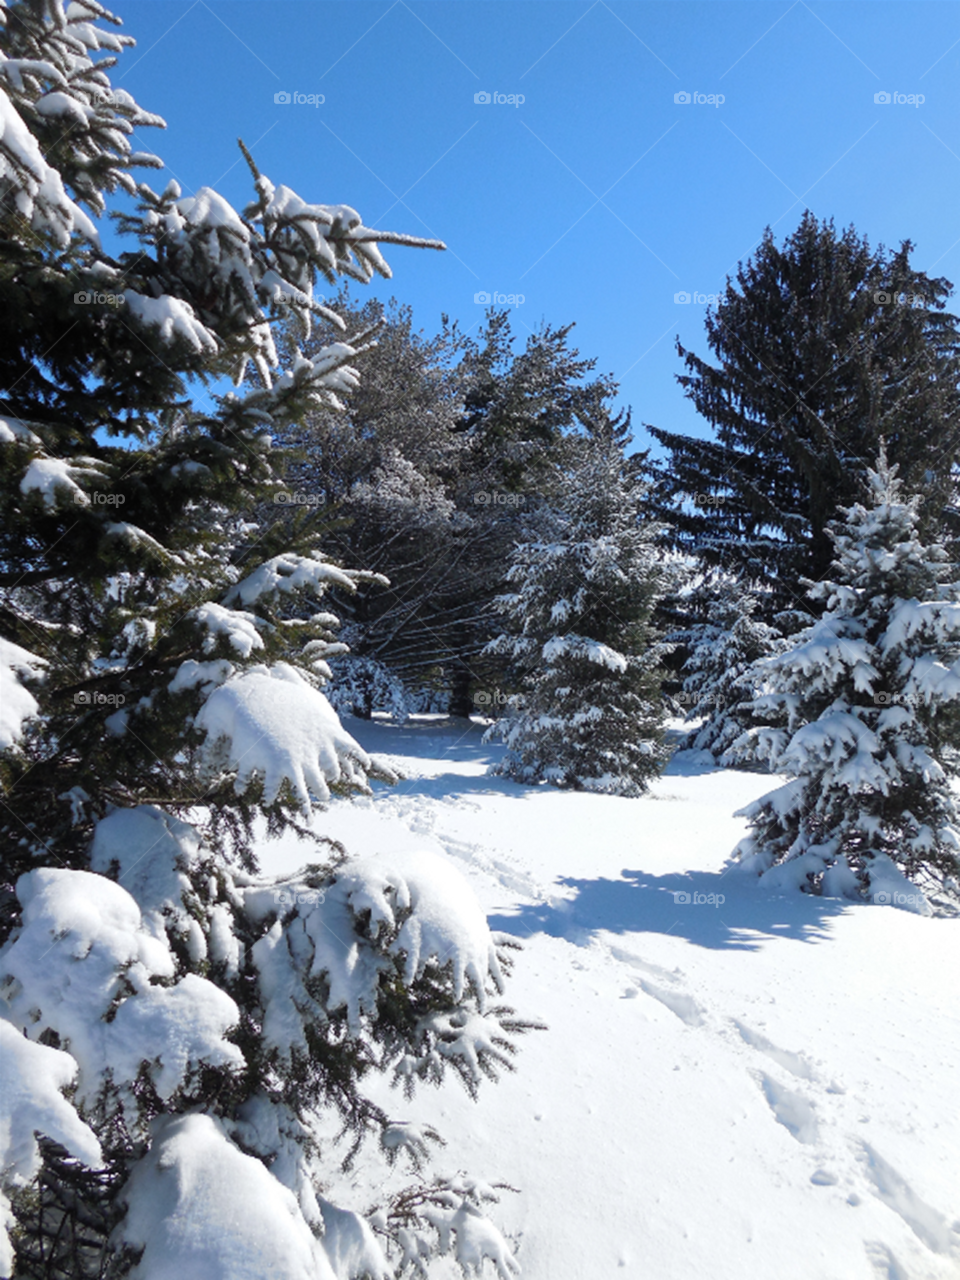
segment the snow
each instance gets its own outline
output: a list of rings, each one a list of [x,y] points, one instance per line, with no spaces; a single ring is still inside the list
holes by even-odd
[[[231,647],[243,658],[249,657],[252,652],[264,648],[264,643],[257,629],[257,618],[248,612],[230,609],[209,601],[196,610],[193,616],[208,633],[203,642],[203,653],[211,653],[216,645],[216,636],[225,636]]]
[[[197,318],[190,304],[183,300],[169,295],[151,298],[128,289],[124,293],[125,311],[145,327],[157,330],[164,343],[171,344],[178,340],[187,344],[198,354],[216,354],[218,347],[217,339]]]
[[[321,1244],[312,1234],[291,1191],[281,1185],[259,1160],[240,1151],[216,1120],[200,1113],[156,1121],[151,1149],[133,1170],[124,1197],[129,1209],[120,1229],[126,1242],[145,1251],[130,1280],[261,1280],[268,1275],[274,1280],[344,1280],[332,1270]]]
[[[600,642],[576,635],[567,635],[560,637],[554,637],[545,643],[542,650],[542,656],[545,662],[552,663],[562,656],[577,657],[618,672],[626,671],[627,662],[623,655]]]
[[[448,962],[453,966],[455,997],[459,1001],[469,981],[483,1009],[488,972],[500,991],[503,979],[486,922],[468,883],[455,867],[429,850],[393,853],[346,864],[338,874],[337,890],[342,891],[355,914],[370,910],[371,926],[395,927],[397,910],[406,916],[396,938],[389,948],[391,954],[405,954],[405,982],[411,982],[422,974],[429,961]]]
[[[10,199],[35,230],[50,232],[60,248],[68,246],[72,232],[78,232],[99,246],[98,232],[90,219],[66,194],[58,171],[47,164],[34,137],[4,90],[0,88],[0,182],[11,189]]]
[[[641,1276],[646,1280],[824,1280],[954,1280],[960,1260],[955,1188],[960,1184],[960,1116],[956,1107],[955,1064],[960,1056],[960,1004],[950,975],[960,970],[960,922],[833,897],[774,892],[727,866],[729,851],[746,832],[746,821],[732,815],[771,788],[770,775],[711,769],[680,758],[640,800],[525,786],[486,773],[500,749],[481,742],[483,725],[415,715],[405,726],[346,721],[368,751],[386,752],[405,775],[397,788],[375,786],[372,798],[335,799],[315,824],[361,859],[432,851],[460,869],[477,893],[492,929],[507,932],[524,944],[506,988],[510,1004],[549,1026],[522,1039],[515,1069],[473,1104],[454,1081],[404,1102],[385,1084],[377,1084],[376,1100],[406,1125],[436,1127],[449,1143],[434,1159],[436,1172],[452,1176],[460,1169],[519,1188],[490,1212],[530,1280]],[[337,1178],[323,1193],[343,1208],[366,1210],[375,1165],[361,1154],[352,1173]],[[259,847],[265,871],[286,876],[309,859],[292,835]],[[399,1162],[385,1193],[409,1178]]]
[[[39,705],[34,697],[19,681],[23,678],[36,678],[46,665],[45,660],[8,640],[0,638],[0,750],[10,749],[22,735],[24,721],[38,713]]]
[[[39,445],[41,440],[21,420],[0,416],[0,443],[21,443]]]
[[[90,855],[92,871],[105,875],[115,874],[116,880],[134,899],[150,931],[161,939],[168,920],[178,932],[185,932],[189,918],[184,905],[184,894],[190,890],[190,882],[185,872],[197,863],[199,852],[199,840],[193,827],[152,806],[141,806],[131,809],[117,809],[96,824]]]
[[[256,777],[263,780],[265,806],[274,802],[287,783],[304,811],[309,811],[312,796],[321,801],[329,799],[329,784],[345,779],[362,785],[371,760],[342,726],[326,698],[291,667],[281,663],[272,667],[256,666],[212,690],[196,718],[197,727],[207,733],[210,750],[223,749],[225,769],[236,771],[236,791],[241,794]]]
[[[75,477],[89,476],[101,481],[107,481],[108,477],[92,465],[77,465],[77,463],[96,463],[95,459],[78,459],[74,462],[48,457],[36,457],[31,460],[19,485],[21,493],[40,492],[46,507],[55,508],[58,500],[58,493],[68,501],[73,501],[80,505],[89,505],[89,498],[75,481]]]
[[[223,1037],[240,1020],[236,1005],[219,987],[191,973],[168,987],[151,981],[175,977],[175,961],[161,929],[144,920],[137,902],[123,887],[96,873],[44,868],[21,876],[15,889],[23,909],[22,923],[0,955],[0,973],[4,980],[4,1005],[0,1013],[34,1040],[53,1031],[78,1064],[77,1097],[92,1106],[104,1078],[112,1072],[118,1082],[134,1082],[144,1063],[160,1097],[168,1100],[200,1063],[241,1068],[243,1055]]]
[[[41,1161],[37,1140],[38,1133],[55,1141],[88,1165],[99,1166],[102,1158],[99,1141],[60,1092],[73,1083],[77,1072],[77,1064],[67,1053],[29,1041],[7,1021],[0,1017],[0,1057],[3,1063],[3,1089],[0,1093],[0,1268],[6,1276],[13,1268],[13,1253],[6,1229],[13,1221],[3,1189],[27,1185],[40,1169]]]
[[[229,605],[236,601],[246,606],[252,605],[262,598],[270,598],[279,594],[291,594],[301,591],[309,591],[319,595],[329,586],[340,586],[351,592],[355,589],[354,579],[348,573],[323,561],[319,555],[300,555],[293,552],[274,556],[232,587],[226,596],[224,604]]]

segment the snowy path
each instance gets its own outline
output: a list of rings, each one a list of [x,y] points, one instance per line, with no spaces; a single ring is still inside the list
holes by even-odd
[[[768,895],[721,868],[743,828],[731,812],[766,789],[765,778],[730,772],[668,773],[643,801],[527,789],[484,775],[493,750],[480,744],[480,728],[426,720],[405,728],[349,723],[363,745],[396,758],[406,777],[371,800],[336,802],[318,825],[357,854],[403,846],[443,850],[471,880],[493,926],[524,940],[507,994],[511,1004],[550,1025],[524,1042],[515,1074],[483,1092],[478,1106],[452,1086],[407,1104],[395,1092],[382,1099],[399,1118],[430,1117],[450,1141],[436,1164],[521,1188],[500,1205],[499,1218],[518,1241],[526,1280],[586,1280],[624,1274],[655,1280],[944,1280],[960,1276],[960,1135],[956,1067],[960,1054],[960,922],[922,919],[894,909]],[[288,840],[264,854],[268,870],[293,869],[303,854]]]

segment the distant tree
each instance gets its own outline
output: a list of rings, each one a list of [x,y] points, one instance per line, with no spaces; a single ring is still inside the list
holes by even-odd
[[[864,497],[868,463],[876,456],[882,436],[909,489],[922,494],[921,521],[926,534],[939,530],[953,499],[956,464],[960,454],[960,330],[944,306],[952,285],[913,268],[909,240],[894,253],[873,249],[851,228],[840,233],[808,212],[781,248],[768,230],[757,253],[743,265],[706,321],[708,342],[718,361],[713,365],[677,344],[689,372],[678,379],[715,434],[709,440],[649,427],[668,454],[655,468],[662,513],[674,521],[683,545],[744,578],[772,586],[764,606],[764,620],[798,603],[796,584],[802,574],[817,580],[829,567],[832,547],[824,529],[839,507]]]
[[[757,617],[758,597],[728,575],[716,573],[702,586],[700,594],[710,596],[705,605],[706,620],[670,638],[687,647],[688,655],[682,669],[683,688],[680,699],[688,720],[702,720],[682,741],[682,748],[709,751],[718,762],[739,763],[724,753],[754,722],[749,704],[762,693],[757,682],[758,663],[780,651],[788,643],[777,630]]]
[[[659,686],[664,648],[651,629],[651,613],[670,580],[658,542],[663,528],[644,518],[647,487],[625,454],[625,423],[600,417],[592,426],[561,486],[557,508],[537,539],[517,544],[506,578],[513,589],[497,601],[508,629],[490,644],[490,651],[504,656],[517,674],[521,700],[494,727],[508,747],[498,771],[518,780],[632,796],[640,795],[664,765],[667,754],[663,739],[663,707]]]
[[[377,325],[362,382],[344,395],[345,414],[316,409],[284,438],[299,454],[290,474],[290,490],[302,489],[320,508],[331,502],[343,523],[325,535],[332,553],[384,575],[390,585],[336,603],[350,624],[351,645],[357,654],[387,665],[414,692],[432,687],[445,691],[451,712],[466,717],[474,708],[470,689],[491,679],[495,668],[482,652],[497,627],[492,604],[522,525],[555,488],[571,434],[613,391],[609,378],[589,379],[595,364],[568,347],[569,330],[547,327],[529,337],[523,350],[515,353],[508,312],[491,310],[478,338],[466,338],[446,320],[440,334],[429,339],[413,330],[410,310],[371,303],[359,308],[345,295],[340,300],[352,332],[365,335]],[[321,325],[305,351],[336,336]]]

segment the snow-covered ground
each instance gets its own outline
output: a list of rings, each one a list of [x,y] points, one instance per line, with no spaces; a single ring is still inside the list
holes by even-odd
[[[943,1280],[960,1275],[960,1110],[958,1106],[960,922],[838,900],[775,896],[722,866],[745,828],[733,811],[770,788],[768,777],[674,764],[646,798],[633,800],[520,786],[485,774],[498,749],[481,744],[482,725],[419,716],[405,726],[345,721],[364,748],[392,756],[405,778],[368,799],[334,800],[316,825],[356,854],[418,847],[443,851],[470,880],[493,926],[523,941],[507,994],[510,1005],[549,1024],[523,1040],[516,1073],[483,1090],[477,1105],[455,1084],[421,1092],[411,1104],[386,1087],[380,1099],[395,1118],[431,1121],[449,1139],[435,1166],[513,1185],[494,1214],[517,1245],[526,1280],[596,1280],[621,1275],[660,1280]],[[264,871],[289,872],[305,860],[305,849],[290,838],[261,847]],[[332,1193],[337,1203],[369,1208],[369,1171],[362,1162]]]

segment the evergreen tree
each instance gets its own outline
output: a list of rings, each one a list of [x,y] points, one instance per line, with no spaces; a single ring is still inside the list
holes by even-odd
[[[327,533],[325,544],[340,558],[380,572],[391,585],[335,602],[350,624],[351,645],[360,656],[385,664],[414,692],[431,686],[444,690],[453,714],[469,715],[471,687],[495,680],[495,666],[482,653],[497,626],[493,606],[520,523],[550,498],[563,465],[568,437],[614,390],[609,378],[590,379],[596,361],[582,359],[568,344],[569,327],[532,333],[521,351],[516,351],[507,311],[490,311],[478,339],[467,338],[445,321],[442,333],[429,339],[413,330],[409,309],[360,307],[346,301],[349,330],[367,331],[377,324],[376,346],[367,354],[363,381],[343,397],[347,413],[311,411],[289,440],[301,450],[290,484],[318,502],[333,503],[344,523]],[[320,327],[305,350],[331,337]]]
[[[467,1177],[436,1184],[418,1174],[434,1130],[394,1121],[367,1095],[364,1077],[393,1068],[408,1088],[452,1070],[470,1090],[508,1063],[521,1022],[495,1000],[507,957],[458,873],[429,854],[359,859],[316,837],[314,860],[300,873],[274,881],[258,874],[252,830],[309,832],[312,810],[332,792],[366,790],[370,776],[391,777],[342,727],[322,691],[338,653],[337,617],[317,606],[331,586],[350,594],[371,577],[324,560],[315,526],[255,520],[282,485],[269,442],[311,407],[334,407],[356,381],[363,336],[279,363],[272,331],[288,318],[309,338],[314,280],[389,274],[378,243],[428,243],[367,228],[349,206],[309,204],[252,168],[256,197],[241,214],[209,187],[186,199],[172,182],[159,195],[130,177],[132,128],[159,122],[110,85],[109,70],[129,40],[102,27],[118,21],[93,1],[27,0],[5,7],[1,46],[0,355],[0,784],[3,788],[3,889],[0,919],[0,1030],[5,1076],[0,1131],[0,1272],[46,1280],[200,1274],[207,1280],[332,1278],[334,1269],[385,1279],[397,1266],[424,1267],[436,1253],[512,1275],[512,1253],[479,1207],[488,1192]],[[351,1145],[372,1135],[386,1163],[410,1157],[414,1183],[368,1216],[334,1206],[322,1194],[344,1151],[319,1120],[333,1116]],[[93,221],[116,188],[136,194],[138,206],[119,223],[140,245],[114,259],[102,251]],[[197,383],[233,372],[238,388],[205,410],[193,404]]]
[[[659,682],[664,645],[654,637],[650,615],[670,580],[658,544],[662,528],[644,518],[647,487],[638,477],[637,460],[625,458],[626,423],[602,418],[592,429],[562,488],[558,507],[537,538],[517,545],[506,577],[514,590],[497,601],[510,629],[490,644],[490,652],[506,656],[518,676],[523,701],[494,726],[508,747],[498,771],[519,780],[633,796],[641,794],[666,761]]]
[[[754,706],[771,727],[748,730],[748,743],[773,771],[790,775],[789,782],[744,809],[752,830],[735,855],[773,887],[793,885],[812,892],[863,894],[930,912],[923,891],[960,896],[960,815],[951,782],[960,768],[960,736],[960,588],[942,545],[924,545],[919,536],[919,500],[905,498],[895,472],[882,453],[875,472],[870,470],[871,504],[851,506],[828,530],[835,549],[834,580],[811,585],[810,596],[826,605],[822,618],[797,637],[793,648],[759,665],[771,688]]]
[[[757,664],[783,649],[787,643],[777,630],[757,618],[758,596],[747,591],[741,582],[719,572],[710,575],[698,594],[710,596],[705,606],[708,620],[670,638],[690,651],[682,669],[683,689],[679,698],[689,719],[703,721],[681,741],[681,749],[708,750],[718,762],[738,763],[724,754],[754,722],[748,705],[762,693],[756,682]]]
[[[915,270],[909,240],[896,252],[875,251],[851,228],[838,235],[832,222],[821,223],[808,211],[796,232],[779,248],[768,230],[756,255],[742,265],[706,324],[708,342],[718,361],[713,365],[679,345],[688,372],[678,380],[715,435],[705,440],[651,427],[652,434],[668,450],[668,459],[655,468],[665,513],[675,523],[684,545],[748,580],[773,586],[764,617],[770,623],[778,611],[797,606],[796,583],[803,574],[817,580],[827,571],[832,554],[825,527],[839,507],[863,498],[866,471],[883,437],[910,490],[923,494],[922,528],[936,532],[952,499],[952,473],[960,456],[960,336],[956,318],[944,311],[950,283]]]

